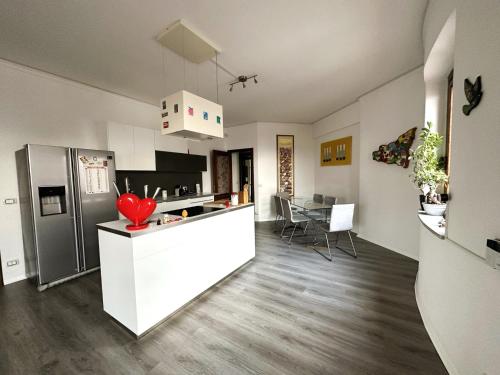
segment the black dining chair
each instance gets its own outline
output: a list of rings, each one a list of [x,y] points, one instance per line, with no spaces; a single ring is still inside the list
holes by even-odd
[[[275,221],[275,227],[277,227],[278,226],[279,222],[284,220],[283,209],[281,199],[278,195],[275,195],[274,198],[276,214]]]
[[[285,223],[281,232],[281,238],[289,238],[288,244],[291,244],[294,235],[297,227],[298,226],[303,223],[306,223],[304,230],[303,228],[303,233],[306,234],[310,219],[303,215],[292,211],[290,201],[286,199],[281,198],[283,213],[285,219]],[[286,228],[288,224],[293,228],[291,235],[288,237],[283,235]]]
[[[316,192],[313,196],[313,202],[316,203],[323,203],[323,195],[321,194],[316,194]]]

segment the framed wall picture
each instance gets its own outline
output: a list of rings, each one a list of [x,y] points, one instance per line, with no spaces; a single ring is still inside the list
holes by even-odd
[[[352,136],[342,138],[322,143],[320,147],[320,166],[332,166],[351,165],[352,161],[351,159],[352,155]]]
[[[277,135],[277,167],[278,183],[277,188],[278,192],[285,192],[291,195],[294,195],[294,135]]]

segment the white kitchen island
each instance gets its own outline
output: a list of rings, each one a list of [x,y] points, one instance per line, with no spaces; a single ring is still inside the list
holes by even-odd
[[[127,221],[119,220],[98,225],[103,301],[104,310],[139,338],[215,284],[229,275],[255,257],[254,204],[245,204],[197,216],[170,224],[156,225],[154,216],[149,228],[139,231],[130,231],[125,228]]]

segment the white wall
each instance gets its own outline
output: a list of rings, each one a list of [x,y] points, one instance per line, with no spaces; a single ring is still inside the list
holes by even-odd
[[[357,202],[357,211],[354,224],[359,236],[365,239],[412,258],[418,260],[418,220],[416,214],[419,207],[418,198],[419,192],[412,186],[409,176],[411,169],[373,161],[372,154],[379,146],[396,140],[398,136],[415,126],[421,128],[424,123],[424,90],[423,69],[419,68],[363,96],[356,102],[313,124],[313,129],[315,156],[319,155],[321,142],[350,135],[353,135],[353,165],[345,167],[320,167],[319,160],[315,160],[315,190],[320,193],[327,193],[338,196],[342,202]]]
[[[313,124],[314,150],[314,164],[315,192],[325,195],[334,196],[338,198],[338,203],[356,203],[356,208],[354,219],[354,232],[358,232],[359,179],[359,160],[360,152],[359,147],[360,117],[360,107],[359,102],[356,102]],[[320,162],[320,143],[348,136],[352,136],[352,165],[343,166],[321,167]]]
[[[450,191],[452,198],[448,215],[449,225],[448,234],[464,240],[465,248],[448,239],[444,240],[437,239],[424,228],[420,227],[420,258],[418,276],[415,288],[418,304],[427,330],[450,374],[497,374],[500,367],[500,296],[498,289],[500,282],[500,271],[490,268],[477,254],[483,254],[486,237],[498,237],[498,210],[500,203],[498,179],[500,175],[500,155],[496,146],[492,145],[500,136],[498,104],[500,100],[500,80],[498,39],[500,34],[500,9],[498,1],[483,1],[479,2],[430,0],[424,27],[425,50],[433,51],[439,37],[456,5],[456,23],[454,73],[455,94],[451,151],[452,163]],[[485,95],[481,104],[467,117],[460,112],[465,101],[463,94],[463,80],[467,75],[474,79],[477,74],[483,75]],[[472,191],[474,196],[487,196],[485,200],[479,199],[478,210],[466,208],[477,200],[466,193]],[[432,51],[426,62],[426,66],[433,63]],[[469,157],[472,151],[475,158]]]
[[[438,36],[441,32],[443,26],[455,8],[456,4],[456,0],[428,0],[428,3],[422,33],[424,48],[424,61],[427,59],[433,47]]]
[[[441,80],[425,81],[425,122],[431,122],[433,131],[435,131],[445,137],[440,151],[442,156],[445,154],[446,146],[445,142],[446,136],[446,127],[447,109],[448,81],[446,77]]]
[[[448,237],[468,249],[484,257],[485,242],[487,238],[500,237],[500,199],[498,198],[500,190],[500,60],[500,2],[496,0],[486,0],[478,2],[462,1],[457,3],[456,24],[453,115],[450,184],[451,199],[449,209]],[[468,78],[474,81],[478,75],[482,76],[484,94],[481,102],[468,117],[462,113],[462,105],[467,103],[463,88],[464,79]]]
[[[301,197],[312,197],[314,190],[314,145],[312,137],[312,126],[308,124],[258,123],[258,160],[259,180],[257,184],[257,188],[259,192],[259,220],[274,220],[275,216],[274,204],[272,197],[277,191],[277,162],[276,135],[294,135],[294,161],[295,167],[294,172],[295,196]]]
[[[415,126],[421,128],[424,122],[424,91],[423,70],[419,68],[360,98],[361,110],[360,146],[359,235],[363,238],[408,256],[414,259],[418,259],[418,221],[416,213],[419,207],[418,198],[419,193],[410,182],[409,176],[411,169],[405,169],[396,165],[390,165],[372,160],[372,152],[378,149],[379,145],[396,140],[398,136]]]
[[[106,123],[110,121],[141,127],[156,128],[159,123],[159,108],[127,98],[0,60],[0,168],[2,175],[0,182],[0,216],[5,219],[0,227],[0,250],[4,280],[6,284],[25,278],[25,271],[19,205],[3,205],[4,198],[18,198],[17,178],[14,152],[27,143],[31,143],[99,149],[107,149]],[[183,152],[189,148],[192,153],[209,154],[210,147],[216,147],[217,143],[189,142],[175,138],[171,140],[156,138],[157,144],[170,151]],[[204,190],[211,191],[210,170],[203,173]],[[6,261],[19,258],[20,265],[6,268]]]
[[[312,126],[307,124],[271,123],[253,123],[224,129],[227,135],[225,139],[227,149],[254,148],[254,184],[256,207],[256,221],[274,220],[275,214],[272,196],[277,192],[276,135],[281,134],[294,135],[295,151],[295,196],[312,196],[314,192],[314,145],[312,135]]]
[[[485,374],[489,375],[498,374],[500,366],[500,296],[499,292],[500,280],[500,271],[487,266],[482,259],[450,241],[439,239],[421,225],[420,232],[420,259],[418,275],[415,289],[419,308],[427,330],[444,363],[451,375]]]

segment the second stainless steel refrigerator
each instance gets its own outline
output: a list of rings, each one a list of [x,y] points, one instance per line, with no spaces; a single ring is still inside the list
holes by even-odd
[[[35,281],[40,289],[100,267],[96,224],[117,219],[118,215],[115,206],[115,194],[112,185],[115,180],[114,152],[38,145],[28,145],[16,153],[25,257],[28,276]]]

